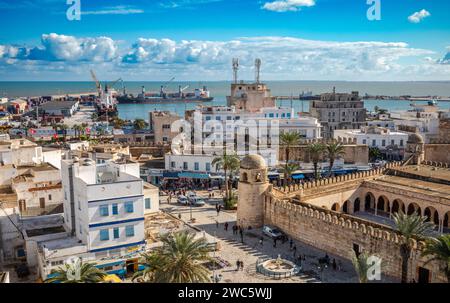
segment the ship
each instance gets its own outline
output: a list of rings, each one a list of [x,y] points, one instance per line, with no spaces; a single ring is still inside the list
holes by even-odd
[[[129,94],[125,93],[117,97],[117,102],[120,104],[131,104],[166,103],[174,103],[197,102],[211,102],[214,98],[210,96],[210,92],[208,90],[206,86],[204,86],[201,88],[197,88],[192,92],[184,92],[189,86],[182,88],[180,85],[177,92],[165,92],[165,86],[161,86],[160,91],[147,93],[143,85],[141,92],[136,96]]]
[[[118,114],[117,105],[117,101],[115,96],[115,92],[113,89],[109,89],[107,85],[105,85],[105,89],[99,93],[99,95],[96,100],[95,105],[95,106],[98,116],[109,120],[110,119],[116,117]]]

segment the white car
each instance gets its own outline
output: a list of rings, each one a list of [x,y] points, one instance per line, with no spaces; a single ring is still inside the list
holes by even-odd
[[[272,238],[273,239],[278,239],[282,237],[283,235],[283,233],[279,230],[277,229],[266,225],[266,226],[263,227],[263,233],[268,236]]]
[[[205,200],[204,202],[203,198],[199,197],[194,197],[190,199],[190,202],[192,206],[204,206],[205,204]]]
[[[180,195],[179,197],[178,195],[177,201],[178,203],[183,205],[187,205],[189,202],[188,198],[182,195]]]

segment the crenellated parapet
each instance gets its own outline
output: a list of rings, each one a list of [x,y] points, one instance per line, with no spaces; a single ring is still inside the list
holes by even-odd
[[[335,139],[326,139],[322,138],[318,139],[302,139],[300,142],[301,145],[307,145],[315,143],[327,144],[336,143],[340,143],[346,145],[352,145],[357,144],[357,142],[356,138],[345,138],[339,137]]]
[[[290,194],[296,192],[301,192],[337,184],[342,184],[342,182],[346,182],[363,181],[369,178],[374,178],[378,176],[383,175],[387,170],[392,169],[396,169],[401,168],[402,162],[392,162],[386,164],[384,168],[379,168],[368,171],[356,172],[349,174],[338,176],[323,178],[322,179],[305,182],[301,184],[293,184],[282,187],[274,187],[274,190],[286,194]]]
[[[374,239],[388,242],[394,244],[399,245],[404,242],[404,237],[396,231],[388,226],[369,221],[341,213],[329,210],[296,200],[290,201],[274,199],[270,202],[276,213],[283,211],[291,216],[301,220],[301,217],[322,221],[327,224],[335,225],[335,226],[346,230],[353,233],[358,233],[362,236],[369,237]],[[425,246],[425,242],[415,239],[411,239],[411,244],[414,250],[422,250]]]

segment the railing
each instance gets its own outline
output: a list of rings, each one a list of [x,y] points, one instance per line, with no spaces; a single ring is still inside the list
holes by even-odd
[[[300,272],[302,267],[301,266],[297,261],[290,257],[285,256],[281,260],[286,260],[291,262],[295,265],[293,269],[278,273],[265,269],[262,265],[265,262],[271,260],[276,260],[277,257],[269,258],[271,257],[259,258],[257,260],[255,266],[256,272],[273,279],[282,279],[291,277],[296,275]]]

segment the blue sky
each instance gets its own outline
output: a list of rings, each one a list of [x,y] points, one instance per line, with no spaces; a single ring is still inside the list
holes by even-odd
[[[101,77],[112,79],[120,76],[127,80],[159,80],[175,74],[179,80],[226,80],[231,78],[230,63],[233,57],[241,58],[241,76],[251,78],[253,60],[259,56],[263,61],[263,74],[266,79],[319,80],[450,80],[450,0],[381,0],[381,21],[367,20],[367,0],[113,0],[81,0],[81,21],[70,21],[66,18],[67,0],[0,0],[0,15],[3,25],[0,34],[0,80],[89,80],[89,68],[94,68]]]

